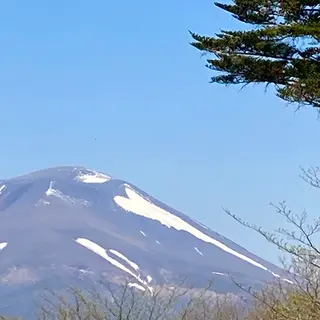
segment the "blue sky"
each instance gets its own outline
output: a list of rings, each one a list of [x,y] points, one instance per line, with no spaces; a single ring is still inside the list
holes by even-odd
[[[138,0],[133,2],[99,0],[92,2],[82,0],[30,1],[17,0],[4,2],[0,14],[0,30],[1,52],[0,66],[1,140],[0,176],[5,178],[38,169],[59,165],[84,165],[132,182],[161,200],[195,218],[254,252],[272,261],[277,261],[278,252],[257,235],[239,226],[222,212],[221,207],[228,207],[246,220],[271,228],[283,225],[268,203],[286,199],[295,210],[309,209],[312,217],[317,214],[317,192],[304,184],[299,177],[299,166],[317,165],[320,153],[318,146],[320,124],[314,112],[306,110],[294,113],[294,109],[275,97],[272,88],[266,94],[262,86],[250,87],[242,90],[209,84],[210,71],[205,68],[205,60],[198,51],[190,46],[189,30],[210,35],[222,29],[243,27],[227,14],[214,7],[212,1],[171,0],[155,1]]]

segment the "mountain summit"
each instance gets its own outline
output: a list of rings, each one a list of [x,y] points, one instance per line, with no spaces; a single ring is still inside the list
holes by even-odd
[[[205,286],[210,279],[214,279],[214,290],[221,292],[237,292],[230,277],[235,277],[239,282],[252,285],[260,284],[278,278],[282,279],[282,270],[248,251],[180,212],[155,199],[132,184],[93,170],[80,167],[58,167],[34,172],[26,175],[0,181],[0,314],[10,312],[19,303],[27,308],[28,304],[45,288],[59,290],[71,285],[84,286],[102,276],[111,282],[117,283],[124,278],[130,278],[131,284],[139,290],[152,292],[154,286],[161,284],[175,284],[179,278],[184,277],[191,283],[199,287]]]

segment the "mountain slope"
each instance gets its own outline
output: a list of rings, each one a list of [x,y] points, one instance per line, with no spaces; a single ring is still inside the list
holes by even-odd
[[[189,282],[199,287],[204,286],[213,277],[215,290],[219,292],[237,292],[229,276],[234,277],[243,283],[255,285],[281,277],[282,270],[260,258],[201,224],[150,196],[132,184],[85,168],[75,167],[59,167],[35,172],[22,176],[0,181],[0,313],[13,311],[18,298],[28,309],[33,298],[46,287],[55,290],[63,289],[68,285],[86,286],[102,276],[112,282],[118,282],[125,277],[132,279],[131,284],[139,290],[153,291],[154,286],[165,283],[174,284],[181,277],[187,278]]]

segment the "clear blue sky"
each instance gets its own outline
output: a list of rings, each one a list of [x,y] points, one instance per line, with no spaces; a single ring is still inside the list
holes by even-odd
[[[60,165],[78,164],[101,170],[114,176],[128,180],[172,206],[201,221],[217,231],[272,261],[277,261],[277,251],[252,232],[239,226],[222,212],[221,205],[230,208],[245,219],[270,228],[282,225],[268,203],[285,199],[296,209],[309,209],[313,215],[318,207],[316,191],[305,185],[299,177],[299,166],[316,165],[319,159],[319,141],[320,125],[315,113],[306,110],[296,113],[275,97],[272,90],[266,93],[262,87],[249,87],[239,92],[239,88],[230,88],[209,84],[210,71],[204,67],[205,61],[197,50],[191,47],[188,29],[209,35],[220,30],[241,26],[227,14],[214,7],[212,1],[180,0],[147,1],[63,0],[50,1],[36,0],[24,1],[15,0],[3,2],[0,14],[0,39],[1,43],[0,68],[1,138],[0,177],[9,177],[37,169]]]

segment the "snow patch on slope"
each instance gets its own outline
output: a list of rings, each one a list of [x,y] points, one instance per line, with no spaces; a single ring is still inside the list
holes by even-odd
[[[126,262],[134,269],[137,271],[139,271],[139,266],[135,263],[130,260],[125,256],[119,252],[113,249],[108,250],[113,254],[115,255]]]
[[[0,196],[2,194],[6,187],[7,186],[3,185],[0,187]]]
[[[2,250],[7,247],[8,243],[7,242],[3,242],[1,243],[0,244],[0,250]]]
[[[293,281],[290,280],[285,278],[282,278],[282,280],[290,284],[294,284]]]
[[[199,239],[207,243],[213,244],[226,252],[231,254],[253,265],[266,271],[269,270],[264,266],[250,258],[242,254],[235,251],[224,244],[215,239],[210,237],[197,229],[182,219],[148,201],[138,194],[130,187],[125,186],[125,191],[128,197],[120,196],[115,196],[114,199],[115,203],[117,204],[126,211],[160,222],[163,225],[169,228],[173,228],[179,231],[182,230],[187,232]]]
[[[138,275],[134,273],[129,269],[125,266],[116,260],[111,257],[107,254],[107,250],[92,241],[85,238],[77,238],[79,239],[75,240],[77,243],[83,246],[94,253],[95,253],[110,263],[114,266],[127,273],[133,277],[143,286],[147,287],[148,289],[151,293],[153,292],[153,288],[149,286],[147,282],[141,279],[140,275],[138,273]]]
[[[90,202],[82,199],[77,199],[69,196],[54,188],[54,181],[51,181],[49,185],[49,187],[45,194],[49,197],[52,196],[60,199],[64,201],[68,202],[72,204],[79,204],[86,205],[86,206],[90,204]]]
[[[100,184],[105,183],[111,180],[111,177],[101,173],[91,170],[86,170],[86,172],[84,173],[80,172],[78,176],[75,179],[81,182],[91,184]]]
[[[202,257],[203,255],[203,253],[196,247],[194,247],[195,251],[201,255]]]
[[[68,196],[64,195],[61,191],[58,190],[53,188],[54,184],[54,181],[51,181],[49,185],[49,187],[45,194],[47,195],[45,196],[53,196],[59,198],[63,200],[68,200]]]
[[[50,202],[43,199],[40,199],[35,205],[35,206],[39,207],[37,206],[45,205],[49,205],[50,203]]]
[[[227,274],[219,272],[212,272],[212,274],[217,275],[223,276],[227,276]]]
[[[147,237],[147,235],[142,231],[139,232],[145,237]]]
[[[277,274],[271,271],[270,271],[273,276],[280,279],[281,280],[291,284],[292,284],[294,283],[290,280],[285,278],[279,277],[281,276]]]
[[[136,283],[128,283],[128,287],[134,287],[142,291],[145,291],[145,288],[142,286]]]

